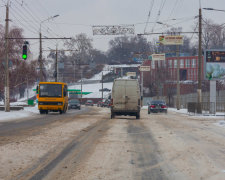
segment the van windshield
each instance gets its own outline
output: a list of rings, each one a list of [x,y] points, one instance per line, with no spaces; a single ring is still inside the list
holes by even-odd
[[[62,97],[62,85],[60,84],[40,84],[39,98],[40,97]]]

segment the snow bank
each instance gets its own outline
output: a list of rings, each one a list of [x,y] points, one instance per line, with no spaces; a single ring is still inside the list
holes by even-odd
[[[36,106],[34,107],[25,107],[24,110],[16,111],[12,111],[8,112],[0,111],[0,122],[2,122],[20,119],[23,118],[33,116],[37,114],[39,114],[38,107]]]

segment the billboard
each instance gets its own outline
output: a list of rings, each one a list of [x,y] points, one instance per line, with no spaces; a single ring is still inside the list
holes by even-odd
[[[134,35],[135,33],[135,26],[133,25],[106,25],[104,26],[100,25],[98,26],[92,26],[93,35]]]
[[[165,60],[165,54],[152,54],[152,60],[154,61]]]
[[[148,71],[150,71],[150,66],[140,66],[139,69],[141,72]]]
[[[208,49],[210,50],[205,50],[204,57],[205,64],[204,69],[204,73],[205,79],[212,80],[218,80],[225,79],[225,49],[211,49],[213,50]]]
[[[159,40],[160,44],[167,45],[183,45],[183,36],[177,35],[178,36],[173,35],[175,36],[159,36]]]

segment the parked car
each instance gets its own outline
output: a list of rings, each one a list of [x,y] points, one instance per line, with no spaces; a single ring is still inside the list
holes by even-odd
[[[105,99],[102,105],[104,107],[108,107],[109,108],[111,104],[111,100],[109,99]]]
[[[152,113],[156,113],[161,112],[167,113],[167,110],[168,108],[165,102],[166,101],[160,100],[154,100],[149,103],[148,104],[148,114]]]
[[[102,107],[104,102],[102,101],[98,101],[97,103],[97,107]]]
[[[111,90],[107,88],[102,88],[104,89],[99,89],[99,91],[103,91],[110,92]]]
[[[81,105],[79,100],[75,99],[73,99],[69,101],[69,104],[68,109],[79,109],[80,110],[81,109]]]
[[[94,104],[92,100],[87,100],[85,104],[87,106],[93,106]]]

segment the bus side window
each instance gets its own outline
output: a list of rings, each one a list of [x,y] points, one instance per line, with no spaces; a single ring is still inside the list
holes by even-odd
[[[65,98],[67,95],[67,91],[65,87],[63,90],[63,94]]]

